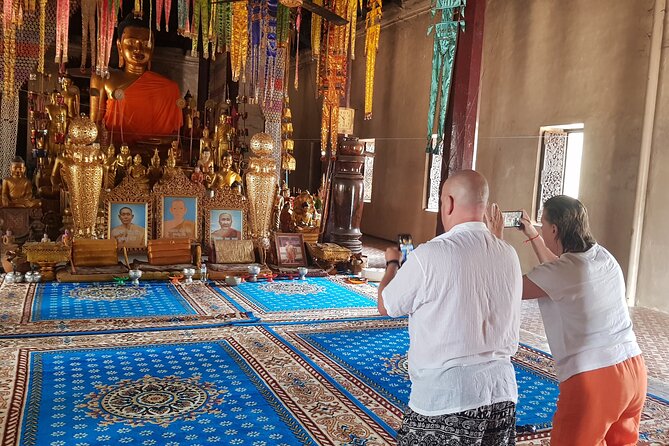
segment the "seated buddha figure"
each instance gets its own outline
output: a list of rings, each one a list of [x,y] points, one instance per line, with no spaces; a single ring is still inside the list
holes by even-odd
[[[40,207],[41,203],[39,199],[34,199],[33,194],[33,184],[26,176],[26,167],[22,158],[17,157],[12,160],[10,170],[11,176],[2,180],[2,206],[6,207],[25,208]]]
[[[147,23],[129,14],[118,26],[118,36],[117,45],[119,56],[119,66],[123,71],[112,69],[108,78],[95,74],[91,76],[90,91],[91,91],[90,112],[91,120],[104,126],[113,133],[113,139],[130,144],[149,138],[162,137],[175,134],[182,125],[182,113],[176,102],[180,99],[179,87],[176,83],[148,69],[153,54],[154,40]]]
[[[236,171],[232,169],[232,155],[228,154],[222,158],[222,164],[220,170],[215,175],[211,187],[213,189],[222,189],[225,187],[232,187],[234,183],[242,184],[242,177]]]

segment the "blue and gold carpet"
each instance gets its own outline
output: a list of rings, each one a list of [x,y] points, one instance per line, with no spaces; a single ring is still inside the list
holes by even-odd
[[[108,331],[122,331],[138,329],[172,328],[187,325],[202,325],[248,319],[248,315],[242,312],[207,286],[197,283],[190,285],[174,285],[164,282],[141,282],[139,286],[104,283],[66,283],[51,282],[40,284],[1,284],[0,292],[0,336],[45,334],[52,333]]]
[[[123,333],[115,336],[89,335],[3,340],[0,355],[0,429],[3,444],[48,446],[125,444],[179,446],[184,445],[361,445],[374,446],[392,443],[393,430],[374,414],[272,332],[262,327],[226,327],[195,330]]]
[[[263,322],[304,321],[316,321],[368,317],[378,317],[376,298],[377,289],[367,284],[352,285],[346,282],[346,278],[342,276],[320,278],[316,277],[303,280],[276,280],[272,282],[243,283],[235,287],[230,287],[220,283],[214,286],[214,289],[236,306],[239,311],[251,313]]]
[[[407,354],[409,339],[406,322],[401,320],[381,321],[333,322],[322,324],[294,325],[278,325],[271,328],[318,365],[378,416],[395,429],[399,428],[404,410],[409,398],[410,385],[408,374]],[[558,392],[558,385],[554,370],[554,362],[550,356],[537,350],[521,345],[513,359],[519,390],[519,399],[517,407],[517,423],[519,427],[534,426],[538,431],[534,433],[518,433],[518,445],[548,445],[552,417],[555,411]],[[669,403],[649,395],[643,415],[641,438],[652,444],[669,444]]]

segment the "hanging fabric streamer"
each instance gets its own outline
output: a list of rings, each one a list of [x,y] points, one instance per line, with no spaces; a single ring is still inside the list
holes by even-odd
[[[346,19],[348,20],[348,24],[346,26],[346,37],[345,50],[348,51],[350,44],[350,59],[353,60],[355,59],[355,43],[357,22],[358,2],[360,3],[360,7],[362,8],[362,0],[348,0],[348,3],[346,11]]]
[[[267,0],[267,14],[265,17],[265,25],[263,28],[265,32],[265,37],[263,40],[265,44],[264,77],[262,86],[263,92],[263,102],[267,101],[269,97],[273,95],[276,86],[277,44],[277,18],[278,0]],[[284,74],[282,70],[281,75],[281,80],[283,80]]]
[[[37,72],[44,74],[45,72],[45,64],[46,42],[46,15],[47,13],[46,8],[47,4],[47,0],[39,0],[39,54],[38,67]]]
[[[67,63],[68,59],[68,41],[69,19],[70,0],[57,0],[57,14],[56,37],[56,49],[55,62],[59,64]]]
[[[464,11],[466,4],[466,0],[438,0],[432,11],[433,16],[440,12],[440,21],[428,29],[428,36],[434,29],[434,40],[432,66],[432,73],[428,117],[428,130],[426,152],[436,154],[440,154],[443,140],[444,126],[448,105],[455,54],[457,45],[458,32],[464,27]],[[437,103],[439,99],[437,138],[436,144],[433,145],[432,136],[434,128],[434,122],[437,115]],[[456,12],[459,16],[458,20],[454,20]]]
[[[370,9],[367,14],[366,21],[366,40],[365,44],[366,64],[365,101],[365,120],[371,119],[372,115],[372,108],[374,84],[374,75],[376,59],[379,44],[380,32],[380,24],[382,13],[382,0],[370,0]]]
[[[303,8],[299,7],[295,25],[296,31],[296,46],[295,65],[294,88],[296,90],[298,90],[299,82],[299,55],[300,33],[302,14],[302,9]]]
[[[259,99],[259,93],[258,88],[261,59],[261,43],[263,35],[263,0],[252,0],[249,4],[250,10],[250,21],[249,25],[250,31],[250,46],[251,50],[250,59],[250,95],[253,99],[253,102],[257,103]]]
[[[165,28],[166,32],[169,32],[169,19],[170,17],[172,0],[156,0],[156,29],[160,32],[161,28],[160,24],[163,11],[164,9],[165,23]]]
[[[322,18],[316,14],[312,14],[311,21],[311,40],[312,58],[317,59],[320,54],[321,34],[322,22]],[[323,6],[323,0],[314,0],[314,4],[319,6]]]
[[[98,0],[98,22],[99,34],[96,73],[105,78],[109,78],[109,62],[111,55],[111,51],[113,40],[114,31],[118,17],[119,4],[119,0]]]
[[[82,47],[80,68],[82,72],[85,71],[89,44],[90,42],[91,62],[91,67],[96,67],[96,20],[97,0],[81,0],[82,30]]]
[[[209,57],[209,37],[208,33],[209,21],[209,0],[194,0],[193,3],[194,10],[193,11],[193,21],[191,31],[192,46],[191,55],[194,57],[198,57],[198,47],[200,30],[201,28],[202,36],[203,56],[205,59]]]
[[[177,6],[178,10],[178,18],[177,33],[185,37],[190,37],[190,24],[189,20],[191,0],[178,0]]]
[[[240,81],[245,82],[245,75],[248,52],[249,40],[248,28],[249,20],[249,13],[248,4],[245,0],[233,3],[232,10],[232,28],[230,50],[231,60],[232,80],[236,82]]]

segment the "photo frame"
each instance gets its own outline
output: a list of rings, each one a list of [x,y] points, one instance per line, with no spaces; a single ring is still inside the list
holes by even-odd
[[[158,214],[160,221],[160,238],[187,238],[193,241],[199,240],[198,221],[199,221],[198,204],[198,197],[186,195],[164,195],[161,199],[160,214]]]
[[[131,221],[132,224],[145,228],[145,235],[143,244],[136,242],[138,235],[132,231],[128,234],[132,240],[130,244],[125,243],[125,248],[130,252],[141,252],[145,251],[149,240],[153,238],[154,221],[154,217],[153,213],[154,209],[152,196],[136,181],[126,177],[119,185],[109,191],[104,192],[102,198],[105,210],[104,229],[107,238],[111,238],[112,229],[116,228],[121,224],[119,212],[122,207],[130,207],[133,215]],[[118,228],[117,235],[118,249],[123,249],[124,245],[119,238],[127,238],[124,234],[123,228]],[[133,225],[128,228],[136,229]],[[143,208],[143,213],[139,210]]]
[[[214,239],[218,238],[215,234],[221,227],[220,216],[225,213],[230,213],[232,217],[231,227],[239,232],[240,240],[245,240],[250,238],[250,223],[248,219],[248,202],[245,197],[235,192],[228,188],[218,190],[214,190],[212,194],[203,200],[203,215],[204,225],[203,236],[204,244],[203,248],[210,256],[213,259],[212,253],[214,252]],[[217,234],[223,236],[219,239],[232,239],[232,237],[227,237],[223,234]]]
[[[275,248],[277,263],[279,267],[296,268],[302,266],[307,266],[307,258],[302,234],[296,233],[275,233]]]
[[[203,215],[201,204],[205,194],[205,189],[203,185],[191,181],[182,171],[166,181],[160,182],[154,186],[152,194],[155,204],[156,238],[188,238],[195,242],[201,242],[202,219]],[[182,203],[176,205],[179,209],[171,209],[174,201]]]
[[[148,202],[123,202],[111,201],[107,203],[107,239],[116,239],[119,249],[125,248],[135,250],[146,249],[149,237],[149,223],[150,219]]]

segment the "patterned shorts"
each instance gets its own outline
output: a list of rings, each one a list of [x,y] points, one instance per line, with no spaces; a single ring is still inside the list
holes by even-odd
[[[417,413],[408,408],[404,415],[403,423],[397,434],[398,446],[511,446],[515,445],[516,405],[511,402],[503,402],[457,413],[435,416],[425,416]]]

